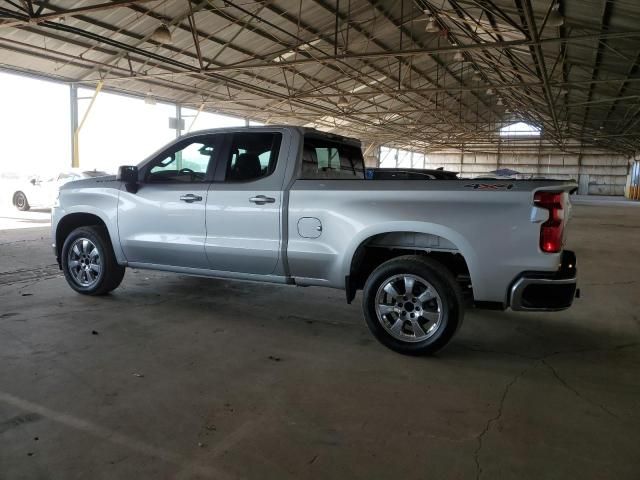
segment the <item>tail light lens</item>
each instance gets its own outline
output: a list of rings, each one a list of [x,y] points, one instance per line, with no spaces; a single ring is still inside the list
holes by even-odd
[[[540,236],[540,247],[542,251],[549,253],[557,253],[561,251],[562,245],[564,222],[563,199],[563,192],[551,192],[541,191],[534,194],[534,204],[538,207],[548,210],[550,218],[541,225]]]

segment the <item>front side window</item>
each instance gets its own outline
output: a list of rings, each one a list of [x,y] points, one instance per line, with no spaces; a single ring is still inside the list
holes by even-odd
[[[190,139],[186,143],[182,142],[155,160],[147,175],[147,181],[152,182],[184,182],[188,183],[199,182],[205,182],[210,163],[214,161],[216,146],[216,137],[211,136],[202,138]]]
[[[244,182],[257,180],[269,176],[275,169],[280,147],[282,136],[280,133],[258,132],[234,133],[233,135],[230,150],[230,156],[227,163],[225,178],[225,182]]]
[[[302,169],[302,179],[364,179],[364,162],[361,149],[355,146],[323,139],[310,137],[305,139],[304,143]]]

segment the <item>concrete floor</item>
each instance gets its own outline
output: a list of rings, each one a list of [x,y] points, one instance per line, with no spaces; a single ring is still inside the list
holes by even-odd
[[[89,298],[73,293],[53,264],[45,228],[0,231],[0,479],[230,479],[371,478],[444,479],[640,479],[640,207],[575,206],[569,247],[576,249],[583,297],[567,312],[553,314],[471,311],[453,344],[436,358],[406,358],[375,343],[365,326],[358,303],[346,306],[343,292],[200,279],[129,270],[121,288],[106,298]]]

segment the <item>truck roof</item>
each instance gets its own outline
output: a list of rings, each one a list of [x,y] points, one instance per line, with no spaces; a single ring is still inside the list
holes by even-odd
[[[355,138],[347,137],[329,132],[325,132],[314,128],[294,126],[290,125],[274,124],[275,125],[253,126],[224,127],[200,130],[189,132],[180,137],[189,137],[195,135],[210,133],[249,131],[258,131],[262,130],[271,131],[275,129],[279,129],[296,130],[300,132],[304,135],[310,135],[321,138],[327,138],[338,142],[350,144],[356,146],[361,147],[361,141]]]

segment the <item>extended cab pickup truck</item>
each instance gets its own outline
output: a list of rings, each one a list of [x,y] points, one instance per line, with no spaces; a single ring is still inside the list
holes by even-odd
[[[406,354],[429,354],[445,347],[461,324],[465,306],[520,310],[561,310],[570,307],[576,290],[575,254],[562,248],[570,208],[569,195],[576,187],[575,183],[550,180],[522,181],[484,180],[368,180],[359,141],[299,127],[249,127],[201,131],[183,136],[135,166],[120,167],[118,176],[87,179],[64,184],[52,213],[53,250],[69,284],[77,293],[103,295],[119,286],[127,266],[219,278],[227,278],[305,286],[324,286],[344,290],[349,303],[362,288],[364,317],[371,331],[385,346]]]

